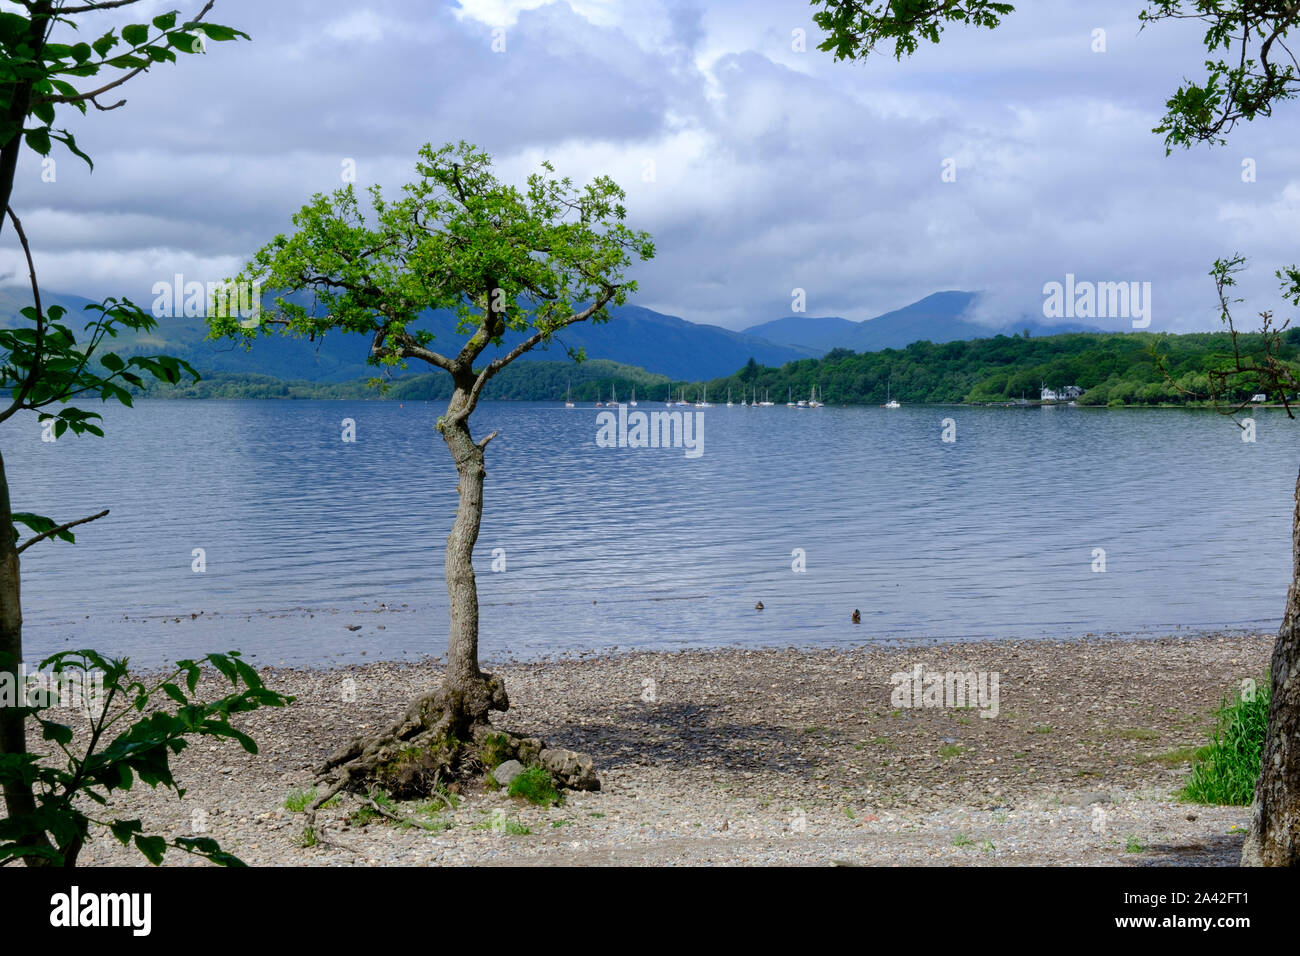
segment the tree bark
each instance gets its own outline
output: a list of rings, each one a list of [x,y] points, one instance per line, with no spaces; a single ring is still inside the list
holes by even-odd
[[[447,540],[445,556],[445,575],[449,598],[448,662],[444,686],[457,704],[460,713],[452,715],[453,730],[463,739],[473,725],[486,723],[490,710],[508,710],[508,701],[501,681],[481,671],[478,662],[478,637],[479,609],[475,575],[472,562],[473,551],[479,535],[483,509],[484,447],[473,440],[468,424],[469,393],[458,386],[440,430],[457,467],[459,501],[455,520]]]
[[[0,674],[12,672],[16,687],[19,676],[19,667],[23,661],[20,577],[20,562],[12,532],[13,526],[10,498],[3,456],[0,454]],[[0,754],[23,754],[27,752],[25,717],[20,709],[0,706]],[[8,817],[16,817],[32,813],[37,809],[32,789],[18,782],[9,782],[2,788]],[[25,859],[32,866],[46,861],[30,856]],[[49,841],[43,835],[38,841],[50,846]]]
[[[1298,475],[1296,488],[1292,535],[1293,555],[1293,579],[1288,592],[1286,606],[1271,661],[1271,699],[1261,773],[1256,786],[1250,830],[1243,849],[1242,864],[1258,866],[1300,866],[1300,479]]]
[[[403,715],[380,732],[350,740],[334,752],[315,772],[327,786],[308,809],[309,826],[317,810],[342,788],[365,788],[377,783],[395,795],[425,795],[456,774],[471,745],[490,731],[490,711],[507,711],[509,703],[502,680],[480,669],[478,661],[478,598],[472,559],[483,511],[484,449],[491,436],[475,443],[466,421],[474,405],[472,374],[457,371],[455,392],[438,427],[457,467],[459,503],[445,551],[445,574],[449,598],[448,660],[442,684],[411,703]]]

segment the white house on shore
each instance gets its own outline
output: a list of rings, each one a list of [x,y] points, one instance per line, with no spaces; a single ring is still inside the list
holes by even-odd
[[[1040,388],[1040,401],[1048,402],[1051,401],[1066,401],[1076,399],[1083,394],[1084,390],[1076,385],[1067,386],[1059,390],[1049,388],[1044,385]]]

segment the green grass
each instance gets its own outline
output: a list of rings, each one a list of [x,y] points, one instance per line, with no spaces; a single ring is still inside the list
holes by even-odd
[[[960,745],[950,744],[943,744],[939,750],[939,756],[943,759],[947,759],[958,756],[965,750]]]
[[[540,766],[533,766],[516,776],[509,785],[508,794],[512,797],[518,797],[540,806],[557,806],[563,801],[563,797],[554,785],[554,780],[546,769]]]
[[[1030,733],[1035,734],[1050,734],[1053,729],[1050,725],[1042,724],[1037,724],[1030,728]]]
[[[294,841],[295,845],[301,848],[310,848],[317,845],[317,835],[315,829],[311,827],[305,827],[297,836]]]
[[[1141,853],[1146,849],[1146,845],[1142,844],[1136,835],[1129,835],[1126,840],[1125,853]]]
[[[1215,713],[1217,724],[1208,747],[1199,754],[1187,783],[1179,794],[1181,799],[1206,804],[1244,806],[1250,804],[1261,768],[1271,690],[1271,679],[1267,676],[1259,684],[1253,700],[1244,701],[1239,693],[1230,701],[1226,700]]]
[[[294,813],[302,813],[318,798],[318,790],[314,787],[308,790],[294,790],[289,793],[284,802],[284,808]],[[328,809],[338,805],[340,798],[337,794],[322,805],[322,809]]]
[[[963,848],[975,846],[974,840],[962,833],[960,833],[953,839],[953,845],[956,847]]]
[[[509,739],[503,734],[490,734],[485,738],[480,758],[484,767],[489,773],[501,764],[512,757],[509,744]]]
[[[1193,763],[1209,754],[1211,747],[1196,748],[1188,746],[1183,746],[1161,754],[1142,755],[1135,758],[1133,763],[1140,765],[1155,762],[1170,768],[1174,768],[1187,763]]]
[[[479,830],[502,832],[511,835],[531,835],[531,828],[512,818],[501,820],[493,819],[484,821],[473,826],[472,829]]]

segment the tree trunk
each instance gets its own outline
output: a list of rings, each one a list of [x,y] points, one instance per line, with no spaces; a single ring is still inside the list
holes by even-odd
[[[16,688],[19,677],[19,667],[23,661],[20,580],[20,562],[13,536],[13,526],[10,499],[4,462],[0,454],[0,674],[12,673]],[[26,743],[25,715],[17,708],[0,707],[0,754],[23,754],[27,752]],[[36,807],[32,788],[17,782],[9,782],[3,788],[7,816],[16,817],[34,812]],[[33,866],[45,862],[36,857],[27,856],[26,861]],[[50,846],[49,841],[42,836],[38,841]]]
[[[1293,555],[1293,577],[1271,662],[1271,698],[1261,774],[1256,787],[1250,831],[1243,849],[1242,864],[1260,866],[1294,866],[1300,864],[1300,480],[1299,476],[1296,485],[1292,535]]]
[[[461,738],[472,726],[486,723],[491,710],[507,710],[508,701],[501,682],[480,670],[478,660],[478,629],[479,609],[475,575],[472,562],[474,548],[478,538],[483,510],[484,449],[473,441],[466,418],[451,414],[444,422],[441,432],[455,462],[459,478],[457,515],[447,540],[445,559],[445,575],[449,598],[450,624],[448,642],[448,662],[444,686],[458,706],[459,714],[453,715],[453,728]],[[459,410],[463,407],[469,396],[458,388],[448,408]]]
[[[395,796],[427,795],[458,771],[467,753],[491,731],[489,715],[492,710],[505,711],[510,705],[501,679],[480,670],[478,660],[478,598],[472,559],[480,528],[483,507],[484,447],[488,441],[474,443],[467,422],[473,377],[458,380],[446,413],[437,425],[450,451],[459,476],[457,513],[446,544],[445,574],[449,597],[448,661],[442,684],[411,703],[404,714],[382,731],[348,741],[317,768],[318,776],[327,786],[308,809],[309,827],[317,809],[342,788],[364,788],[377,784]],[[501,741],[512,740],[515,749],[524,741],[497,734]]]

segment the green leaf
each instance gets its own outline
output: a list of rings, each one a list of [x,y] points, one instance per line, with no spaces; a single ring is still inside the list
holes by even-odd
[[[141,834],[137,834],[134,839],[135,845],[153,865],[160,865],[163,859],[167,844],[163,838],[155,836],[145,836]]]
[[[248,34],[242,32],[223,25],[208,23],[195,23],[192,28],[204,33],[209,38],[215,41],[229,41],[241,37],[249,40]]]
[[[128,44],[133,47],[139,46],[147,40],[149,32],[148,26],[143,24],[133,24],[122,27],[121,31],[122,39]]]
[[[24,137],[27,145],[39,154],[43,156],[48,154],[51,150],[50,131],[46,128],[38,128],[26,131]]]
[[[43,732],[43,738],[47,740],[53,741],[66,747],[73,739],[73,732],[71,728],[64,725],[48,721],[41,721]]]
[[[133,835],[142,831],[142,822],[138,819],[132,820],[121,820],[111,821],[108,826],[111,833],[124,846],[128,845]]]
[[[12,513],[11,518],[15,524],[22,524],[29,528],[33,533],[39,535],[51,530],[57,526],[57,522],[48,517],[29,513]],[[54,538],[70,543],[75,543],[75,536],[70,530],[66,529],[55,534]],[[17,540],[18,534],[15,527],[13,540]]]
[[[93,170],[94,166],[93,162],[89,156],[79,149],[72,134],[63,129],[54,134],[54,138],[62,143],[74,154],[83,160]]]

